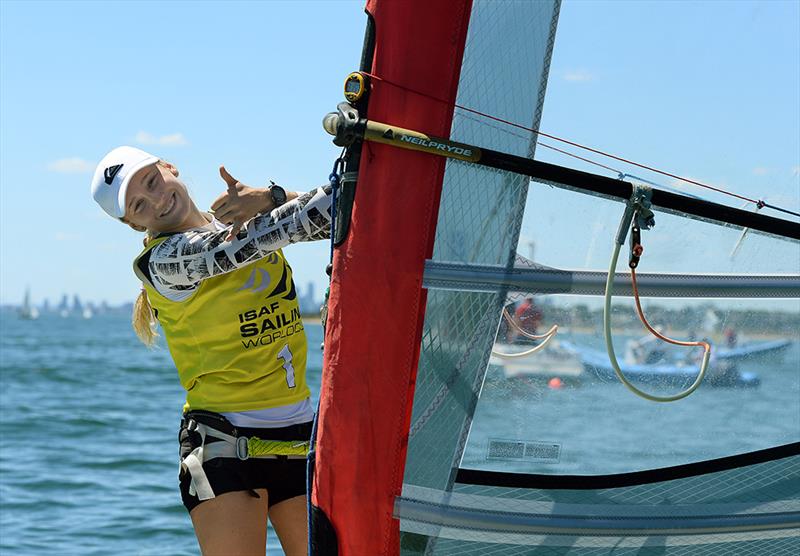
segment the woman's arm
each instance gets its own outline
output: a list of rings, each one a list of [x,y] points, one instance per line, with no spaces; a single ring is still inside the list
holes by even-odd
[[[215,231],[193,230],[173,235],[152,250],[147,265],[151,279],[161,290],[184,291],[195,288],[202,280],[235,270],[290,244],[305,241],[311,241],[329,238],[331,222],[331,186],[328,184],[304,194],[264,215],[260,215],[248,221],[232,241],[225,241],[230,229]]]
[[[269,188],[255,188],[245,185],[229,174],[223,164],[220,168],[220,177],[226,182],[227,190],[218,197],[211,206],[211,211],[221,223],[232,226],[225,240],[232,240],[238,233],[246,222],[257,215],[269,212],[275,208]],[[293,200],[299,195],[295,192],[285,191],[286,197],[285,202]]]

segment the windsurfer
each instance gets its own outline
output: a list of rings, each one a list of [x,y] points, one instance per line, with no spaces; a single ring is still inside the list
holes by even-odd
[[[534,298],[530,295],[519,304],[514,311],[514,319],[516,324],[524,331],[532,335],[536,334],[542,320],[542,312],[534,303]],[[518,341],[520,343],[533,343],[530,339],[526,338],[512,326],[510,331],[511,335],[510,342]]]
[[[728,327],[724,330],[723,334],[725,341],[726,346],[729,348],[733,348],[737,346],[738,340],[737,333],[732,327]]]
[[[147,345],[155,342],[155,322],[160,323],[187,397],[179,434],[181,457],[180,490],[203,554],[264,554],[267,518],[271,521],[288,556],[307,553],[305,461],[313,413],[305,377],[307,343],[301,322],[291,270],[280,249],[294,242],[326,239],[330,233],[331,190],[329,184],[302,195],[285,191],[278,186],[262,189],[244,186],[221,167],[220,173],[228,188],[212,205],[213,213],[200,211],[190,197],[176,167],[136,148],[119,147],[103,157],[92,180],[92,196],[109,215],[146,234],[144,251],[134,261],[134,271],[144,286],[134,309],[134,329]],[[260,341],[248,343],[254,325]]]
[[[626,363],[631,364],[640,364],[649,365],[662,364],[666,363],[667,354],[661,341],[654,335],[648,335],[637,339],[632,339],[628,341],[625,358]],[[665,327],[661,325],[657,325],[653,328],[659,333],[664,333]]]

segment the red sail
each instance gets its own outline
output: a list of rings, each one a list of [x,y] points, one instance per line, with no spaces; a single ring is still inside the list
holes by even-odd
[[[312,504],[328,518],[336,535],[339,556],[394,554],[399,553],[399,522],[392,517],[394,499],[401,492],[426,298],[422,285],[424,262],[432,254],[445,159],[370,142],[363,147],[356,195],[348,239],[335,251],[326,336]],[[441,102],[382,82],[373,82],[369,105],[369,118],[443,137],[449,136],[472,0],[450,0],[446,2],[369,0],[367,7],[375,22],[375,45],[372,74],[448,102]]]

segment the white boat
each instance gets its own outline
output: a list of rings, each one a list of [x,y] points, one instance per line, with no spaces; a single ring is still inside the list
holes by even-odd
[[[30,298],[30,291],[28,287],[25,292],[22,306],[18,310],[18,314],[21,319],[32,320],[39,318],[39,312],[37,308],[31,305]]]
[[[567,342],[561,342],[557,339],[553,339],[543,350],[526,356],[510,358],[504,357],[499,354],[509,354],[513,355],[531,350],[531,345],[496,343],[488,363],[501,369],[505,378],[539,378],[545,380],[556,378],[573,380],[580,378],[584,371],[582,360],[579,353]]]

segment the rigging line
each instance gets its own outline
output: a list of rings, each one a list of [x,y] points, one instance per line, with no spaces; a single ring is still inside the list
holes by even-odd
[[[692,384],[683,391],[673,395],[661,396],[650,394],[640,389],[629,380],[621,369],[617,360],[612,340],[611,321],[611,304],[615,273],[621,247],[625,240],[624,235],[614,241],[614,248],[606,281],[603,317],[603,326],[606,349],[610,363],[616,375],[626,388],[638,396],[650,401],[659,402],[670,402],[679,400],[686,397],[695,391],[700,385],[705,376],[710,358],[710,344],[706,344],[702,362],[697,376]],[[628,206],[622,218],[620,231],[627,235],[627,225],[626,220],[632,216],[632,207]]]
[[[674,345],[689,347],[703,347],[706,353],[710,352],[711,346],[707,341],[684,341],[672,339],[662,334],[648,322],[641,305],[635,268],[630,267],[631,279],[631,284],[637,313],[640,320],[649,332],[661,340]]]
[[[547,148],[560,153],[599,167],[614,173],[621,179],[629,176],[648,183],[661,187],[660,185],[629,174],[626,174],[619,170],[602,164],[590,159],[582,157],[568,151],[560,149],[537,140],[536,145]],[[528,140],[527,136],[520,133],[515,133],[499,126],[488,124],[479,119],[468,116],[464,116],[465,119],[478,123],[482,123],[494,129],[500,130],[505,133],[518,138]]]
[[[606,281],[603,318],[604,337],[609,361],[616,375],[626,388],[638,396],[653,402],[671,402],[679,400],[691,394],[699,387],[707,371],[711,353],[711,345],[706,342],[688,342],[671,339],[661,334],[647,322],[641,307],[635,271],[643,251],[640,234],[642,228],[647,229],[653,225],[650,203],[652,191],[648,186],[635,185],[630,201],[627,205],[621,219],[619,228],[614,241],[614,248]],[[631,273],[631,282],[638,315],[645,326],[652,334],[662,340],[677,345],[688,346],[703,345],[704,352],[699,371],[692,385],[677,394],[664,396],[650,394],[640,389],[630,382],[620,367],[614,349],[611,330],[611,306],[613,285],[620,250],[626,239],[629,224],[631,236],[630,240],[631,250],[629,262]]]
[[[795,216],[800,217],[800,213],[796,212],[767,203],[760,199],[757,203],[757,207],[759,208],[763,207],[767,207],[781,212]]]
[[[624,175],[621,171],[591,160],[574,154],[569,152],[552,146],[544,143],[540,141],[536,141],[538,145],[552,150],[560,153],[594,165],[605,169],[615,173],[619,175]]]
[[[602,164],[590,159],[582,157],[568,151],[560,149],[537,140],[536,143],[537,145],[577,159],[607,170],[616,174],[621,180],[628,176],[633,177],[642,181],[648,181],[638,177],[629,174],[626,174],[619,170]],[[520,133],[516,133],[499,126],[489,124],[480,119],[464,115],[463,117],[468,120],[485,125],[509,135],[528,141],[528,136]],[[647,182],[660,187],[663,187],[658,184]]]
[[[760,208],[767,207],[796,216],[800,217],[800,213],[789,210],[779,207],[774,206],[768,203],[762,199],[756,210],[759,210]],[[800,174],[800,170],[795,170],[792,175],[789,181],[790,184],[794,182],[794,178]]]
[[[366,71],[360,72],[377,81],[386,83],[406,91],[446,104],[451,105],[462,110],[527,131],[607,157],[616,160],[704,188],[758,205],[767,206],[776,210],[799,216],[799,214],[754,199],[686,178],[642,164],[571,141],[500,118],[460,105],[454,102],[450,102],[432,95],[418,91]]]
[[[537,140],[536,145],[553,150],[562,154],[582,161],[615,173],[620,180],[628,178],[633,178],[639,181],[658,187],[665,188],[663,185],[632,174],[626,173],[614,168],[602,164],[595,161],[555,147]],[[800,217],[800,213],[794,212],[790,210],[769,204],[762,200],[754,201],[745,198],[746,205],[755,202],[756,208],[756,212],[762,208],[767,207],[792,215]],[[506,133],[521,139],[525,139],[528,137],[505,130]],[[465,116],[465,118],[475,122],[482,122],[478,119]],[[489,126],[494,129],[503,130],[498,126]]]

